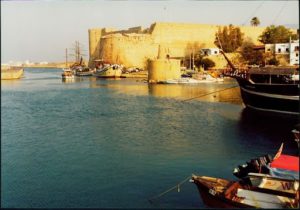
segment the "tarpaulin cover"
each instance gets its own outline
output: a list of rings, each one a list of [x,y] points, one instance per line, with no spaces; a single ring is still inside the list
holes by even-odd
[[[273,168],[277,168],[281,169],[297,171],[299,172],[299,157],[294,156],[286,155],[281,154],[278,158],[273,161],[270,166]]]

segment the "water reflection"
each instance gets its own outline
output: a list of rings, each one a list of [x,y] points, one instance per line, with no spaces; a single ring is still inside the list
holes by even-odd
[[[286,151],[292,152],[297,154],[297,145],[294,139],[292,132],[291,132],[295,125],[300,122],[299,116],[282,115],[276,114],[271,113],[261,112],[247,108],[242,110],[240,118],[238,125],[238,129],[237,129],[241,136],[246,136],[251,137],[245,139],[252,141],[248,143],[255,144],[263,144],[260,139],[264,139],[264,143],[266,141],[272,142],[276,150],[282,142],[284,142]]]
[[[62,83],[75,83],[75,78],[67,78],[69,79],[62,78]]]
[[[22,78],[20,79],[6,80],[1,80],[1,85],[12,86],[18,86],[23,83],[20,81]]]
[[[240,96],[239,88],[237,87],[231,88],[229,87],[234,86],[231,82],[228,84],[211,84],[189,85],[171,85],[153,84],[149,84],[149,94],[158,97],[164,97],[175,98],[181,100],[202,100],[210,102],[228,102],[236,104],[241,104],[242,102]],[[231,89],[226,89],[226,88],[230,88]]]
[[[109,88],[114,90],[122,94],[135,95],[152,96],[157,97],[170,98],[184,101],[185,100],[202,100],[210,102],[226,102],[236,104],[242,104],[239,87],[236,87],[236,84],[234,80],[229,81],[224,83],[204,84],[149,84],[143,80],[135,79],[121,79],[117,80],[99,79],[95,78],[90,80],[90,88]]]

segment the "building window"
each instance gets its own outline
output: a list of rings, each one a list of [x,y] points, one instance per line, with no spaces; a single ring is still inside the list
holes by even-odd
[[[298,57],[298,53],[296,53],[296,57]]]
[[[286,52],[289,52],[289,48],[286,48]]]
[[[215,51],[215,54],[217,54],[217,51]]]
[[[271,51],[270,47],[268,50],[267,48],[267,51]]]
[[[278,51],[278,53],[281,53],[281,48],[279,48]]]
[[[294,52],[295,51],[299,51],[299,46],[295,46]]]

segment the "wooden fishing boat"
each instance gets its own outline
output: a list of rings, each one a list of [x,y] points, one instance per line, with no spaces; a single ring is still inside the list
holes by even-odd
[[[79,67],[74,69],[75,73],[75,75],[81,77],[88,76],[92,76],[94,72],[89,68],[87,67]]]
[[[100,78],[120,78],[122,73],[122,66],[115,64],[111,65],[108,65],[100,69],[97,69],[95,73],[93,75]]]
[[[295,194],[299,188],[299,180],[294,179],[290,179],[272,176],[267,174],[255,173],[249,173],[248,176],[251,185],[259,188],[262,189],[274,190],[282,192],[288,194]]]
[[[298,74],[299,69],[294,68],[290,67],[283,68],[267,67],[261,67],[259,68],[253,68],[248,70],[244,77],[238,74],[234,76],[240,86],[241,94],[244,104],[249,108],[261,111],[268,111],[286,114],[292,114],[299,115],[299,80],[297,81],[292,79],[295,74]]]
[[[297,191],[297,194],[291,194],[283,193],[279,191],[262,189],[251,185],[243,181],[231,181],[224,179],[217,178],[204,176],[200,176],[192,175],[191,181],[196,185],[198,189],[203,201],[207,206],[217,208],[289,208],[287,207],[298,208],[299,206],[299,191]]]
[[[298,179],[299,181],[299,157],[283,154],[282,153],[283,148],[283,144],[282,144],[278,151],[274,157],[274,158],[269,154],[270,155],[265,155],[255,159],[251,159],[248,163],[247,161],[246,164],[240,165],[233,170],[233,174],[237,177],[240,178],[244,178],[250,173],[257,173],[270,174],[268,175],[289,179]]]

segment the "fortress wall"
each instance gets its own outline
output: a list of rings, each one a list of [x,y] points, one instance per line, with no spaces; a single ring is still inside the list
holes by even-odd
[[[169,23],[153,23],[153,29],[151,33],[155,38],[156,42],[164,42],[169,43],[176,42],[184,40],[191,42],[198,42],[204,44],[207,48],[211,47],[215,47],[214,42],[215,38],[215,34],[218,30],[219,25],[196,24],[191,24]],[[261,27],[238,26],[241,30],[241,32],[245,34],[245,37],[250,37],[258,45],[257,37],[262,33],[265,28]],[[219,26],[222,27],[224,26]]]
[[[158,50],[158,45],[154,43],[150,35],[146,35],[126,36],[118,34],[118,36],[114,35],[115,36],[106,36],[101,39],[101,43],[100,56],[106,61],[113,63],[121,63],[127,67],[131,67],[133,66],[143,68],[145,69],[147,66],[147,60],[156,58]]]
[[[136,27],[125,30],[121,30],[117,31],[113,29],[89,29],[90,43],[90,60],[93,59],[102,58],[106,61],[113,63],[117,63],[122,64],[126,67],[134,66],[142,68],[146,68],[148,59],[153,59],[157,57],[158,50],[158,46],[162,45],[167,48],[171,57],[184,57],[189,55],[192,51],[196,52],[201,48],[206,48],[215,47],[214,43],[215,35],[219,26],[215,25],[199,24],[164,23],[155,23],[150,26],[150,28],[143,31],[141,27]],[[250,37],[258,45],[257,37],[263,32],[264,28],[260,27],[249,27],[239,26],[242,32],[245,33],[245,37]]]

